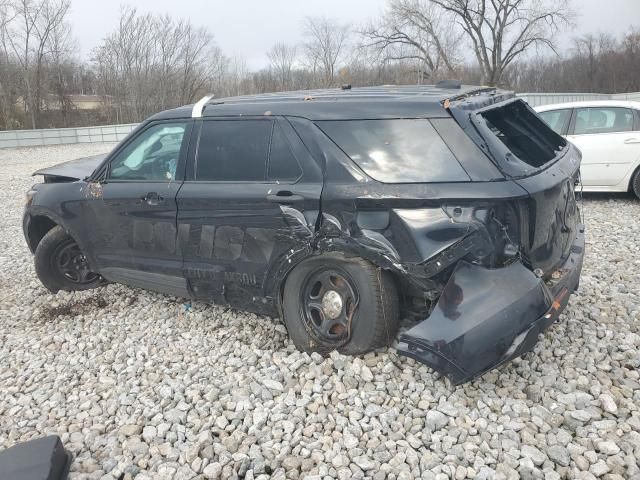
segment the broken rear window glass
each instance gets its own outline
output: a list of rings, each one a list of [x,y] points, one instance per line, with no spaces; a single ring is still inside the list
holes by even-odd
[[[522,101],[515,101],[500,107],[490,109],[481,113],[489,129],[510,151],[514,155],[523,162],[534,168],[541,167],[555,158],[566,145],[566,141],[554,131]]]
[[[317,122],[320,128],[361,168],[372,178],[383,183],[405,183],[470,181],[468,176],[446,144],[428,120],[424,119],[395,119],[391,120],[367,120],[325,121]]]

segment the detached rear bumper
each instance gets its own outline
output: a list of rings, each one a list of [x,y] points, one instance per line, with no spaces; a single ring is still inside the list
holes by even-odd
[[[490,269],[464,262],[460,262],[448,282],[432,314],[400,337],[399,354],[408,356],[428,365],[448,377],[455,385],[463,383],[532,349],[541,333],[555,321],[567,305],[570,294],[578,287],[584,253],[584,228],[580,225],[570,253],[565,263],[555,270],[550,279],[545,282],[518,261],[500,269]]]

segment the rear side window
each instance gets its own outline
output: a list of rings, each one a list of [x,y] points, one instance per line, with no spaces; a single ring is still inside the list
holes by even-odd
[[[575,135],[588,134],[611,133],[633,131],[634,117],[632,110],[624,108],[610,107],[595,107],[593,108],[582,108],[577,110],[574,132]]]
[[[281,127],[276,123],[274,127],[269,156],[269,161],[267,179],[270,181],[294,181],[300,177],[302,173],[301,169],[297,161],[292,152],[288,142]]]
[[[503,106],[489,109],[480,113],[491,132],[505,145],[508,150],[520,160],[530,166],[536,168],[540,167],[553,160],[566,145],[566,141],[552,129],[522,101],[514,101]]]
[[[195,176],[197,181],[227,181],[231,182],[246,181],[264,181],[273,122],[258,120],[216,120],[203,122],[196,159],[196,171]]]
[[[565,129],[569,121],[571,114],[571,109],[563,109],[561,110],[552,110],[539,113],[539,116],[557,133],[561,135],[564,134]]]
[[[395,119],[391,120],[365,120],[325,121],[317,122],[318,126],[368,175],[378,181],[386,183],[409,183],[470,181],[469,177],[446,144],[428,120],[424,119]]]

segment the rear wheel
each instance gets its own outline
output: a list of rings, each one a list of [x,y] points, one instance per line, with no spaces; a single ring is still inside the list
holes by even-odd
[[[90,270],[85,256],[73,238],[60,226],[56,226],[45,235],[37,246],[35,254],[35,268],[38,276],[44,286],[54,293],[60,290],[72,291],[77,290],[85,290],[97,287],[102,283],[102,276]]]
[[[636,196],[636,197],[640,199],[640,168],[638,168],[634,174],[632,178],[631,185],[631,190]]]
[[[311,258],[303,262],[291,272],[286,281],[283,296],[283,306],[284,320],[291,338],[300,350],[325,354],[336,349],[345,354],[361,354],[390,343],[396,335],[398,324],[398,297],[394,282],[390,275],[362,259],[325,255]]]

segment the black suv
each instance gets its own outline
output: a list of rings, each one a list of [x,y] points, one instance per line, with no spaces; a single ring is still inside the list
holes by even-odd
[[[556,320],[579,281],[585,242],[573,188],[579,179],[580,152],[549,128],[529,107],[510,92],[448,83],[441,85],[342,89],[262,95],[213,100],[208,96],[196,104],[164,112],[146,120],[108,155],[77,160],[35,172],[45,178],[28,192],[23,229],[41,282],[52,291],[89,289],[110,281],[282,317],[295,344],[304,351],[357,354],[389,344],[396,336],[400,316],[421,320],[400,337],[399,351],[443,372],[458,384],[531,349],[540,332]]]

